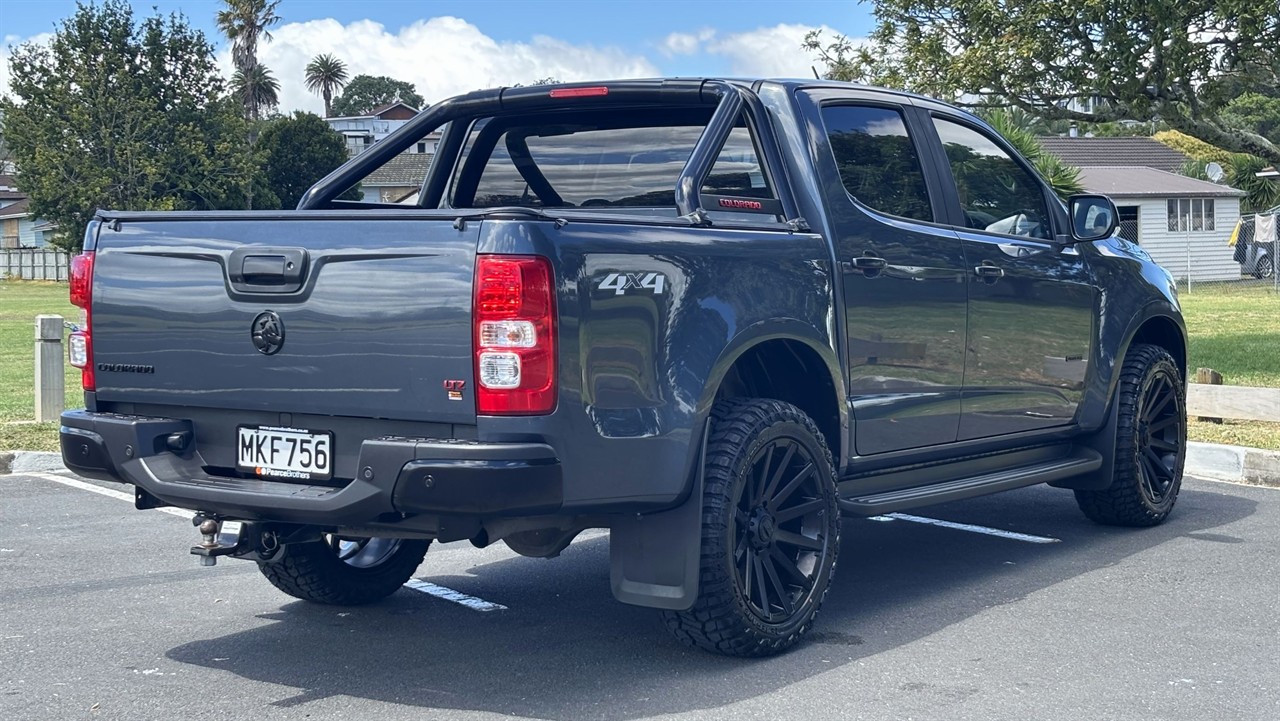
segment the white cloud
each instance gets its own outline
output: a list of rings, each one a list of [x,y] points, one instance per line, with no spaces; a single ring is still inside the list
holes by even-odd
[[[672,57],[678,55],[692,55],[699,51],[703,44],[715,37],[716,31],[712,29],[703,29],[696,34],[677,32],[669,34],[659,46],[659,50],[667,57]]]
[[[526,42],[499,42],[481,32],[475,25],[455,17],[439,17],[415,22],[395,32],[372,20],[356,21],[344,26],[333,18],[286,24],[273,31],[273,42],[259,45],[259,60],[269,67],[280,84],[281,111],[303,109],[320,113],[323,100],[305,89],[305,65],[316,55],[330,52],[347,63],[349,75],[385,75],[412,83],[428,103],[471,90],[553,77],[563,81],[658,76],[662,73],[647,58],[612,47],[577,45],[539,34]],[[218,60],[227,78],[231,73],[229,46],[218,52]]]
[[[797,24],[780,24],[750,31],[719,36],[707,43],[705,48],[708,53],[726,58],[731,63],[731,72],[735,75],[769,77],[812,77],[816,62],[810,53],[802,48],[805,35],[812,30],[820,30],[828,39],[840,33],[826,25],[817,27]]]

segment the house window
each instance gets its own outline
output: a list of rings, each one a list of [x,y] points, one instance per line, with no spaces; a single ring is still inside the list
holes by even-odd
[[[1136,244],[1140,242],[1140,233],[1139,206],[1121,206],[1117,208],[1118,212],[1119,229],[1118,233],[1120,237]]]
[[[1168,199],[1167,204],[1167,228],[1171,232],[1215,231],[1215,199],[1196,199]]]

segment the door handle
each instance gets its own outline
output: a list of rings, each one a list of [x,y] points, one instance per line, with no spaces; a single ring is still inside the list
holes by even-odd
[[[882,270],[887,267],[887,260],[876,256],[865,255],[853,257],[851,264],[855,269],[866,271],[877,271]]]
[[[1004,276],[1004,270],[997,266],[984,264],[974,268],[975,274],[984,279],[994,280]]]

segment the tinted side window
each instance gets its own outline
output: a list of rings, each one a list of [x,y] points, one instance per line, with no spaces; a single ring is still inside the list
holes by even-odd
[[[1004,234],[1047,239],[1052,237],[1052,228],[1042,189],[1036,179],[988,137],[972,129],[941,118],[935,118],[934,122],[947,156],[958,192],[967,227]]]
[[[887,108],[839,105],[822,108],[822,118],[844,187],[857,200],[870,207],[887,214],[926,221],[934,220],[921,163],[900,111]]]

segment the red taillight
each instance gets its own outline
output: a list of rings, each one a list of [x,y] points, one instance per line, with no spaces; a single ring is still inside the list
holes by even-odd
[[[81,368],[83,390],[92,391],[96,389],[92,347],[91,322],[92,285],[95,256],[93,251],[86,251],[72,258],[70,264],[70,302],[83,310],[79,328],[71,334],[68,344],[69,361],[73,366]]]
[[[608,87],[602,86],[596,87],[558,88],[549,91],[549,98],[556,98],[591,97],[600,96],[607,96],[609,91]]]
[[[553,289],[551,268],[547,258],[533,256],[479,255],[476,263],[474,297],[474,344],[477,412],[481,414],[500,415],[529,415],[550,413],[556,405],[556,366]]]

